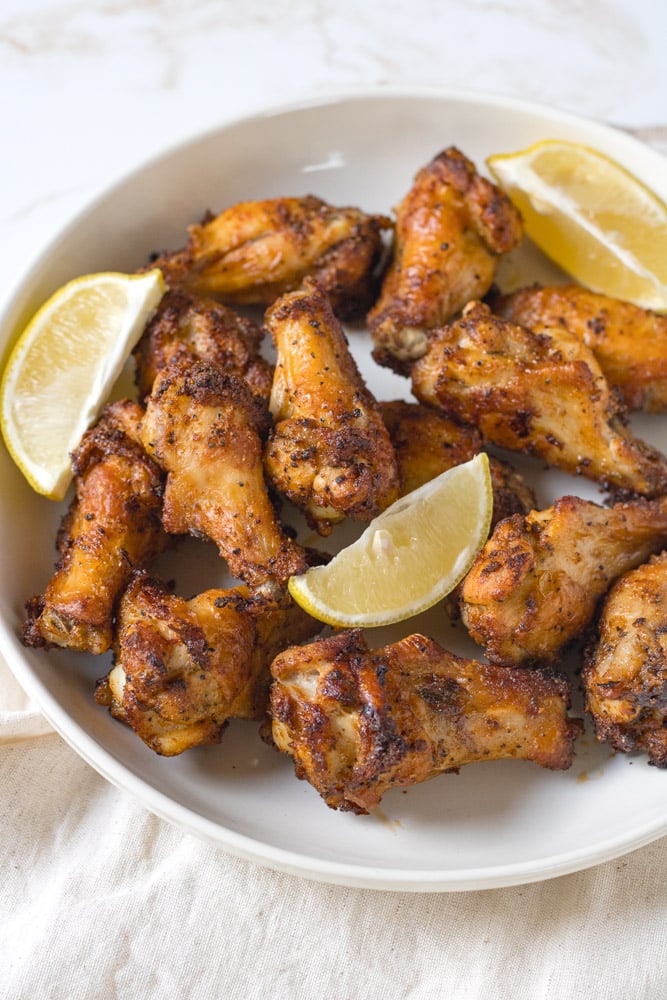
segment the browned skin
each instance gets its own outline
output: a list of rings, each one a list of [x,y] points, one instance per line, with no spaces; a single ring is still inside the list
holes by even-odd
[[[168,473],[164,499],[163,520],[166,530],[174,534],[188,533],[214,540],[233,574],[252,586],[285,580],[292,574],[305,571],[307,563],[304,551],[284,534],[278,522],[267,492],[262,466],[262,446],[258,431],[263,415],[246,384],[209,363],[180,358],[174,361],[157,376],[142,425],[141,435],[145,448]]]
[[[311,525],[322,535],[329,534],[334,524],[345,516],[364,521],[369,521],[398,497],[398,473],[394,452],[377,403],[366,386],[349,351],[345,335],[326,296],[314,282],[306,281],[302,289],[282,297],[267,313],[266,322],[276,345],[277,357],[270,406],[275,425],[265,450],[265,472],[276,489],[304,511]]]
[[[581,722],[567,718],[569,695],[567,680],[543,672],[504,668],[463,659],[445,650],[431,639],[418,634],[370,652],[359,631],[343,632],[299,648],[288,649],[275,659],[270,669],[275,679],[271,695],[272,735],[278,748],[293,755],[297,777],[308,779],[330,807],[364,813],[377,806],[389,788],[410,786],[476,761],[506,758],[528,759],[550,769],[567,769],[572,763],[574,740],[581,730]]]
[[[162,583],[137,573],[120,601],[114,667],[97,686],[96,700],[108,706],[113,716],[127,723],[148,746],[160,755],[173,756],[193,746],[219,742],[229,718],[262,719],[266,714],[270,681],[269,664],[280,650],[314,636],[322,627],[286,597],[281,604],[250,596],[246,588],[209,590],[187,601],[170,593]]]
[[[516,665],[555,661],[565,646],[583,633],[593,618],[599,601],[617,577],[638,565],[667,544],[667,497],[651,501],[641,500],[606,508],[570,495],[559,499],[552,507],[523,516],[515,515],[499,524],[477,558],[463,584],[461,614],[470,634],[493,662]]]
[[[148,563],[167,543],[160,519],[164,477],[158,466],[148,457],[139,441],[138,427],[144,411],[136,403],[126,400],[106,406],[96,426],[87,432],[73,455],[76,494],[62,523],[57,540],[59,555],[54,574],[43,593],[27,602],[28,618],[24,626],[23,641],[30,646],[56,645],[93,653],[103,653],[111,646],[113,613],[116,600],[134,569]]]
[[[481,436],[475,428],[457,423],[432,407],[400,400],[379,403],[381,413],[390,435],[398,463],[402,495],[409,493],[450,468],[468,461],[483,450]],[[492,524],[515,513],[527,513],[537,505],[535,495],[519,473],[509,463],[493,458],[489,458],[494,500]]]
[[[501,521],[516,514],[526,514],[537,507],[537,498],[533,490],[524,479],[520,472],[509,463],[489,456],[489,465],[493,495],[493,508],[491,524],[492,529]]]
[[[380,363],[406,374],[412,362],[424,354],[429,331],[444,324],[472,299],[482,298],[491,285],[499,256],[514,248],[522,237],[522,227],[519,214],[502,190],[477,173],[473,164],[456,148],[450,147],[437,156],[417,174],[412,187],[396,210],[397,219],[393,258],[384,280],[380,298],[367,317],[375,346],[374,357]]]
[[[182,288],[218,298],[226,303],[268,305],[285,292],[296,289],[307,275],[313,276],[328,294],[338,315],[345,318],[363,314],[376,295],[376,271],[383,252],[381,231],[391,226],[390,220],[381,216],[365,214],[358,209],[333,207],[315,196],[280,198],[239,203],[189,229],[190,239],[186,249],[160,257],[150,265],[161,268],[170,287]]]
[[[592,350],[607,380],[619,388],[628,409],[663,413],[667,408],[667,316],[573,285],[552,287],[531,287],[493,300],[494,311],[508,320],[525,326],[538,333],[560,326],[575,334]]]
[[[407,494],[448,469],[468,461],[484,449],[481,435],[474,427],[457,423],[435,408],[402,400],[379,402],[380,411],[391,438],[399,468],[402,494]]]
[[[218,366],[222,371],[245,380],[255,397],[267,407],[273,378],[271,366],[259,353],[263,332],[256,324],[209,298],[172,291],[165,296],[134,351],[136,366],[136,381],[140,397],[144,398],[150,394],[157,373],[166,367],[173,358],[179,356],[194,356]]]
[[[643,751],[648,753],[649,762],[662,768],[667,767],[667,551],[619,579],[605,599],[600,616],[597,639],[587,648],[582,677],[588,711],[592,714],[598,738],[620,752]]]
[[[657,496],[667,492],[667,459],[652,447],[633,437],[623,421],[623,412],[589,348],[562,326],[539,335],[494,316],[483,303],[471,303],[464,311],[461,319],[434,333],[425,356],[412,367],[413,392],[424,403],[439,407],[453,419],[477,426],[486,442],[539,457],[550,465],[595,480],[621,498],[636,496]]]

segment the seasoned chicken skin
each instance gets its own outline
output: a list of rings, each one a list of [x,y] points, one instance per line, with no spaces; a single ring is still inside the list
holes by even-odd
[[[145,448],[167,472],[163,512],[165,529],[174,534],[188,533],[208,538],[215,542],[233,574],[252,586],[285,581],[291,574],[304,572],[308,565],[304,551],[283,533],[269,498],[262,468],[262,446],[258,431],[263,415],[246,384],[207,362],[178,358],[157,375],[142,424],[141,435]]]
[[[562,326],[581,339],[593,352],[607,380],[619,389],[628,409],[663,413],[667,408],[667,316],[571,284],[563,286],[525,288],[510,295],[493,298],[492,305],[494,312],[511,321],[527,327],[537,333],[548,332],[554,327]]]
[[[329,534],[334,524],[345,516],[364,521],[369,521],[398,497],[398,472],[394,452],[377,403],[366,386],[349,351],[345,335],[323,290],[308,280],[301,290],[285,295],[266,313],[266,324],[273,337],[277,356],[270,406],[275,425],[264,451],[267,476],[276,489],[304,511],[311,525],[322,535]]]
[[[611,589],[602,606],[596,640],[587,648],[582,676],[587,710],[592,714],[598,738],[620,752],[643,751],[648,753],[649,762],[662,768],[667,767],[667,552],[663,552],[619,579]]]
[[[135,568],[145,566],[168,542],[160,518],[164,480],[163,472],[148,456],[140,443],[138,428],[143,415],[143,409],[134,402],[123,400],[107,406],[96,425],[86,433],[73,455],[76,494],[62,523],[57,540],[59,557],[54,574],[42,595],[32,598],[27,604],[28,618],[24,626],[23,641],[30,646],[56,645],[101,654],[111,647],[114,608],[117,599]]]
[[[483,440],[478,430],[472,426],[458,423],[434,408],[417,403],[400,400],[379,402],[380,412],[391,439],[399,469],[402,494],[407,494],[448,469],[468,461],[483,450]]]
[[[364,814],[376,806],[391,787],[409,786],[476,761],[504,758],[528,759],[551,769],[567,769],[572,761],[574,740],[581,730],[581,722],[567,718],[569,695],[566,679],[537,671],[533,672],[478,663],[454,655],[419,633],[370,652],[359,631],[341,632],[299,648],[288,649],[275,659],[270,669],[275,679],[271,694],[272,734],[277,747],[293,756],[297,777],[308,779],[330,807]]]
[[[494,316],[483,303],[471,303],[464,311],[461,319],[434,333],[425,356],[412,367],[413,391],[422,402],[439,407],[451,418],[477,426],[486,442],[539,457],[557,468],[595,480],[621,498],[639,495],[652,497],[667,492],[667,459],[655,449],[633,437],[626,426],[616,399],[589,348],[562,326],[539,335]]]
[[[151,392],[157,373],[165,368],[174,357],[196,357],[216,365],[224,372],[245,380],[255,397],[267,407],[273,378],[271,366],[259,353],[264,333],[255,323],[236,314],[233,310],[208,298],[173,291],[166,294],[133,352],[136,365],[136,380],[140,398],[146,398]]]
[[[383,420],[388,429],[398,464],[402,495],[409,493],[449,469],[470,460],[483,449],[482,437],[474,427],[456,423],[434,408],[401,400],[379,403]],[[494,500],[492,525],[514,513],[527,513],[537,505],[535,495],[518,471],[508,463],[491,457],[489,462]]]
[[[114,667],[98,685],[95,699],[108,707],[113,716],[127,723],[150,748],[160,755],[173,756],[193,746],[219,742],[229,718],[262,719],[266,714],[270,681],[269,665],[278,651],[315,635],[322,627],[286,597],[281,604],[250,594],[246,588],[206,591],[187,601],[170,593],[163,584],[141,573],[135,575],[120,601]]]
[[[515,665],[554,661],[568,643],[580,636],[593,619],[600,599],[619,576],[635,567],[667,544],[667,497],[651,501],[640,500],[607,508],[570,495],[544,510],[514,516],[500,523],[478,556],[462,586],[461,615],[473,639],[482,646],[492,662]]]
[[[191,290],[204,295],[211,295],[226,303],[269,305],[283,293],[298,288],[305,276],[312,275],[330,297],[336,313],[344,319],[361,314],[371,305],[376,293],[376,272],[383,253],[382,230],[391,227],[391,221],[381,216],[366,214],[356,208],[337,208],[311,195],[301,198],[280,198],[239,203],[189,229],[190,239],[185,249],[159,257],[151,266],[161,268],[170,287]]]
[[[478,174],[473,164],[457,148],[451,147],[442,152],[418,173],[410,190],[398,207],[393,258],[383,282],[380,298],[368,315],[368,323],[375,345],[374,356],[378,362],[406,374],[412,362],[425,353],[429,331],[444,324],[468,302],[482,297],[491,285],[499,257],[516,246],[522,237],[521,218],[508,197],[495,185]]]

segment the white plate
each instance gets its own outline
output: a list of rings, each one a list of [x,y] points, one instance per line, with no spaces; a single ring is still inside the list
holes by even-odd
[[[107,661],[60,651],[26,650],[18,641],[24,599],[43,588],[52,569],[55,528],[62,509],[32,494],[4,451],[0,455],[0,523],[3,570],[0,586],[0,646],[14,673],[61,735],[101,774],[131,793],[155,813],[246,858],[282,870],[330,882],[386,889],[419,890],[475,889],[533,881],[577,870],[636,848],[667,832],[667,776],[637,757],[614,757],[588,733],[579,741],[575,765],[567,773],[550,773],[526,762],[480,763],[410,790],[389,792],[376,816],[360,817],[329,811],[309,785],[294,778],[291,761],[262,745],[252,724],[233,723],[219,747],[195,750],[174,759],[159,759],[92,700],[93,681],[107,670]],[[665,160],[627,136],[600,125],[516,101],[457,93],[399,93],[377,92],[275,111],[227,126],[165,153],[106,192],[46,248],[18,286],[0,325],[4,341],[48,294],[73,275],[100,270],[135,268],[151,250],[182,245],[185,227],[209,209],[218,210],[240,199],[313,193],[335,202],[386,213],[406,191],[416,170],[446,145],[456,144],[481,166],[487,153],[516,150],[544,137],[564,137],[593,145],[619,160],[667,199]],[[418,629],[432,633],[459,652],[476,655],[460,628],[452,631],[438,610],[369,639],[374,643]],[[407,393],[407,382],[371,364],[365,337],[354,334],[352,340],[370,385],[381,399]],[[597,498],[596,489],[562,475],[546,473],[526,459],[521,466],[534,474],[542,503],[566,491]],[[502,267],[506,283],[550,273],[537,253],[524,253]],[[197,558],[199,590],[215,581],[221,565],[211,547],[193,542],[184,547]],[[667,447],[664,418],[642,418],[640,432],[654,443]]]

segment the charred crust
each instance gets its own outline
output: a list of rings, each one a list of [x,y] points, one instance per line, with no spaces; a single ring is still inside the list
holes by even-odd
[[[25,604],[25,609],[27,614],[27,618],[22,627],[21,640],[25,646],[39,648],[51,648],[51,644],[46,641],[40,632],[38,623],[40,616],[44,609],[45,603],[43,595],[36,595],[29,599]]]
[[[430,709],[439,715],[447,717],[458,717],[464,709],[463,691],[460,685],[454,678],[445,677],[435,674],[425,676],[415,690],[416,694],[427,704]]]
[[[358,704],[358,693],[357,684],[349,672],[335,668],[328,671],[320,686],[321,693],[324,697],[335,701],[344,706],[350,707]]]

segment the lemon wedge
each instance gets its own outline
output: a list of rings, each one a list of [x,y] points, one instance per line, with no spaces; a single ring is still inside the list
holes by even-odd
[[[53,499],[63,499],[72,477],[70,453],[79,443],[85,431],[96,419],[125,363],[166,289],[161,272],[155,269],[145,274],[100,273],[80,277],[61,287],[39,310],[19,337],[8,359],[0,387],[0,424],[7,447],[14,460],[35,490]]]
[[[557,264],[580,283],[596,291],[655,310],[667,310],[667,206],[641,182],[620,165],[600,152],[580,144],[559,140],[544,140],[520,152],[491,156],[486,161],[490,171],[522,214],[528,236]]]
[[[289,578],[288,587],[293,599],[314,618],[338,627],[377,627],[406,619],[424,611],[446,596],[464,577],[488,536],[493,504],[488,458],[483,452],[468,462],[452,468],[398,500],[372,521],[356,541],[342,550],[325,566],[313,567],[303,574]]]

